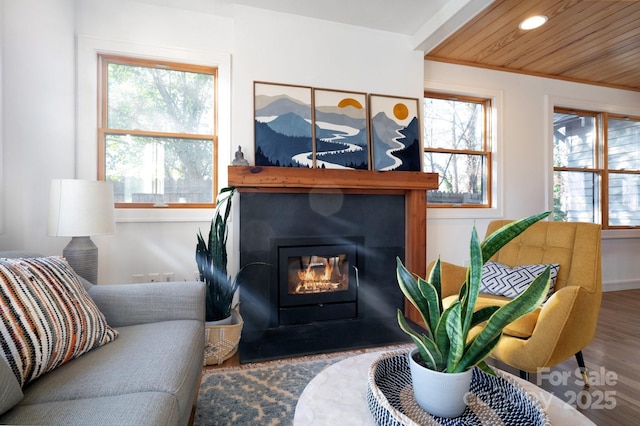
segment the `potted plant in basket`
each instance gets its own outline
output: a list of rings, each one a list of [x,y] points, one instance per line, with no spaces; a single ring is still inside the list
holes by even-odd
[[[237,350],[243,323],[238,307],[233,305],[234,297],[239,285],[239,279],[243,270],[248,266],[256,263],[248,264],[241,268],[234,278],[230,277],[227,273],[227,252],[226,245],[228,233],[228,219],[231,211],[232,199],[236,191],[236,187],[226,187],[221,190],[216,200],[216,206],[207,241],[203,238],[202,233],[198,232],[196,250],[195,254],[200,280],[205,282],[206,288],[205,313],[207,343],[205,351],[205,361],[206,365],[219,364],[233,355]]]
[[[226,245],[228,233],[227,224],[231,209],[231,201],[236,189],[232,187],[226,187],[221,190],[216,200],[216,206],[207,241],[199,230],[197,237],[196,259],[200,280],[206,283],[206,300],[205,304],[206,312],[205,316],[207,322],[220,321],[230,322],[233,299],[238,286],[238,281],[227,275],[227,254]],[[224,206],[224,212],[220,212]]]
[[[415,276],[408,271],[398,258],[397,263],[397,277],[399,285],[405,296],[420,314],[425,326],[424,332],[417,332],[409,326],[403,315],[402,311],[398,310],[398,322],[402,330],[411,337],[417,347],[408,355],[415,397],[420,407],[434,415],[445,417],[456,417],[462,414],[466,406],[464,397],[470,386],[473,368],[477,367],[489,374],[496,374],[485,361],[501,338],[503,328],[520,317],[535,310],[544,299],[549,289],[550,277],[549,267],[539,275],[524,292],[502,307],[490,306],[474,311],[482,277],[482,265],[502,247],[534,223],[548,216],[551,212],[544,212],[511,223],[498,230],[480,242],[474,225],[470,245],[470,260],[465,281],[460,290],[458,300],[444,310],[441,295],[441,269],[439,258],[426,281]],[[470,338],[470,331],[473,327],[485,323],[481,331]]]

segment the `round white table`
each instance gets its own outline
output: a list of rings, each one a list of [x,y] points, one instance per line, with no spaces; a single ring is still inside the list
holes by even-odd
[[[385,351],[367,353],[348,358],[331,365],[313,378],[305,388],[298,401],[294,416],[294,425],[306,426],[311,425],[327,425],[331,424],[368,426],[376,424],[370,413],[367,403],[367,387],[369,366]],[[542,407],[548,415],[553,425],[595,425],[573,407],[532,383],[528,382],[517,377],[512,376],[529,394],[538,399]]]

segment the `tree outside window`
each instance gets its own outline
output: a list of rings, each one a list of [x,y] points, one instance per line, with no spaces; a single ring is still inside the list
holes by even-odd
[[[216,119],[215,102],[216,68],[130,58],[101,55],[100,60],[100,75],[101,83],[99,137],[99,179],[113,182],[117,207],[212,207],[216,190]]]
[[[490,99],[457,96],[425,92],[424,103],[424,172],[439,173],[439,189],[427,192],[427,203],[433,207],[490,207],[491,196],[490,192],[491,154],[489,133],[490,125],[489,120],[491,104]]]

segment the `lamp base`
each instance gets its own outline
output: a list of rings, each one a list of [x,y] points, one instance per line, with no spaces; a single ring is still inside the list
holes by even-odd
[[[64,257],[75,272],[82,277],[93,284],[97,284],[98,260],[98,248],[88,236],[73,237],[67,246],[63,250]]]

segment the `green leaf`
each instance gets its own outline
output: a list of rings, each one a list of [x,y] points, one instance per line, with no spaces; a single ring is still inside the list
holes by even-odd
[[[482,360],[484,361],[480,361],[476,366],[481,370],[489,375],[494,376],[496,376],[496,374],[492,367],[487,364],[486,361]]]
[[[444,368],[442,355],[439,351],[437,345],[430,339],[426,336],[420,334],[411,328],[406,321],[401,310],[397,310],[397,315],[398,323],[401,329],[410,336],[416,345],[421,356],[428,368],[436,371],[440,371]]]
[[[439,312],[443,312],[441,282],[442,282],[441,273],[442,275],[441,268],[441,261],[439,257],[431,270],[428,278],[428,282],[434,287],[438,296],[438,308]]]
[[[470,261],[467,275],[466,286],[466,290],[461,301],[461,333],[466,337],[471,327],[471,324],[480,286],[482,275],[482,268],[483,264],[481,244],[475,226],[473,226],[470,244]]]
[[[447,366],[447,371],[453,371],[462,357],[463,355],[466,344],[466,334],[462,334],[461,304],[457,301],[446,310],[450,311],[446,319],[446,330],[449,340],[450,345]]]
[[[432,331],[437,324],[431,324],[430,319],[428,314],[429,310],[429,303],[420,290],[416,277],[406,269],[399,258],[396,258],[397,268],[396,267],[397,280],[401,290],[410,303],[416,308],[425,324],[428,336],[432,337]]]
[[[488,320],[492,314],[499,309],[499,306],[486,306],[475,311],[472,320],[471,327],[478,325]]]
[[[517,319],[536,309],[544,299],[548,291],[550,283],[550,269],[548,266],[544,272],[535,279],[523,293],[505,305],[499,308],[488,320],[484,328],[473,340],[458,366],[458,371],[463,371],[467,368],[476,364],[487,356],[493,348],[489,346],[496,344],[501,335],[503,328]]]
[[[484,362],[485,358],[489,356],[493,350],[497,345],[499,341],[502,336],[502,330],[494,339],[493,339],[486,344],[482,346],[477,354],[473,357],[467,357],[467,351],[460,362],[452,372],[460,372],[465,371],[470,368],[483,362]],[[472,344],[467,346],[470,350]]]
[[[447,308],[443,313],[436,327],[434,334],[434,339],[443,358],[443,360],[448,360],[449,356],[450,348],[450,341],[449,337],[447,333],[447,324],[448,318],[451,314],[452,310]],[[459,303],[457,300],[455,303]]]
[[[418,278],[418,287],[421,293],[427,302],[428,310],[429,323],[433,330],[437,325],[440,319],[441,312],[440,307],[442,302],[437,291],[432,284],[419,277]]]

